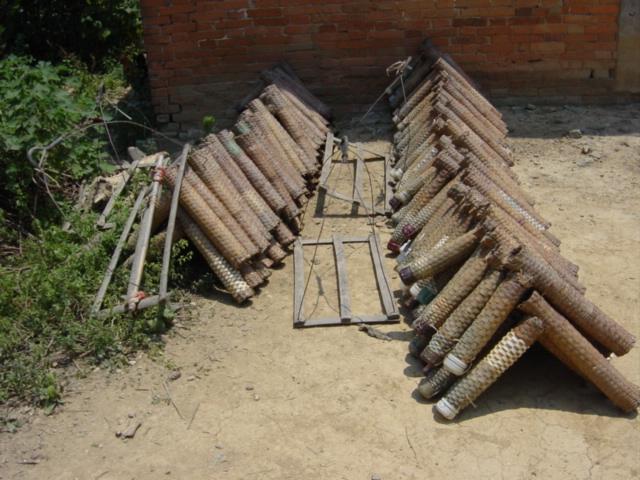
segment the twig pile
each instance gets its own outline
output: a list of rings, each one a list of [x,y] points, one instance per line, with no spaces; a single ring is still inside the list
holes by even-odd
[[[418,389],[426,399],[442,395],[434,408],[449,420],[470,404],[537,341],[574,371],[595,385],[618,407],[627,412],[636,410],[640,401],[640,389],[626,380],[605,358],[611,353],[624,356],[636,342],[634,337],[584,296],[585,289],[577,279],[578,267],[559,254],[560,241],[548,231],[550,225],[535,211],[532,200],[523,192],[512,169],[511,151],[504,144],[507,129],[499,113],[479,92],[451,59],[442,55],[426,41],[417,63],[390,96],[394,111],[396,159],[392,175],[395,180],[395,193],[390,203],[395,211],[391,219],[397,224],[387,248],[399,254],[397,268],[412,297],[414,338],[411,352],[424,361],[426,374]]]
[[[207,136],[190,152],[179,195],[178,221],[174,239],[186,236],[200,252],[213,272],[236,301],[242,303],[255,294],[255,288],[263,284],[271,273],[269,268],[281,262],[287,254],[286,247],[293,243],[299,230],[302,210],[313,190],[320,167],[318,152],[329,132],[328,109],[306,89],[287,65],[280,65],[262,74],[272,82],[258,96],[250,101],[239,116],[234,131],[224,130]],[[163,195],[157,200],[151,230],[156,232],[169,216],[171,195]],[[179,173],[178,164],[164,169],[164,183],[173,191]],[[161,232],[151,239],[152,244],[163,244],[165,232]]]

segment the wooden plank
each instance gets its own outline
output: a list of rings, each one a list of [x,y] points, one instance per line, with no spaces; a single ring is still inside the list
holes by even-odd
[[[378,288],[382,302],[384,312],[389,319],[395,319],[399,318],[399,313],[393,298],[392,292],[390,288],[390,284],[382,262],[381,251],[378,238],[376,234],[372,234],[369,238],[370,251],[373,263]]]
[[[365,315],[353,316],[347,324],[338,317],[324,317],[313,319],[307,319],[304,323],[299,326],[304,327],[336,326],[348,324],[362,324],[398,323],[398,320],[393,320],[382,314],[375,315]]]
[[[293,321],[294,327],[298,326],[302,323],[304,323],[302,310],[304,287],[304,272],[303,249],[303,244],[299,237],[297,238],[294,244],[294,294],[293,317]]]
[[[390,216],[392,213],[392,209],[390,205],[390,201],[393,195],[393,191],[390,183],[391,179],[390,172],[392,167],[389,154],[385,157],[384,174],[384,183],[385,181],[384,194],[385,198],[384,209],[385,215]]]
[[[304,239],[300,240],[303,246],[322,245],[329,245],[333,244],[333,239]],[[363,243],[368,242],[368,237],[341,237],[342,244],[351,243]]]
[[[323,216],[324,207],[326,202],[326,188],[319,186],[316,199],[315,216],[319,217]]]
[[[339,235],[333,235],[333,247],[336,265],[337,281],[339,300],[340,317],[342,321],[349,321],[351,318],[351,303],[348,285],[348,279],[346,269],[346,264],[344,256],[344,249],[342,240]]]
[[[334,139],[333,134],[330,130],[327,134],[324,153],[322,162],[321,173],[318,188],[325,189],[326,191],[326,184],[331,170],[331,166],[334,147]]]

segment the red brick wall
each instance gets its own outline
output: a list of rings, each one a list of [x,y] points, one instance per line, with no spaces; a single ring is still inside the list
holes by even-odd
[[[447,52],[494,97],[543,97],[561,102],[579,101],[585,95],[606,95],[613,90],[616,62],[619,0],[218,0],[141,0],[153,101],[158,120],[168,131],[199,124],[204,115],[214,114],[223,125],[234,116],[233,105],[255,86],[260,70],[282,59],[289,61],[310,89],[328,103],[339,109],[360,109],[374,100],[389,81],[385,76],[385,66],[415,53],[420,41],[427,37]]]

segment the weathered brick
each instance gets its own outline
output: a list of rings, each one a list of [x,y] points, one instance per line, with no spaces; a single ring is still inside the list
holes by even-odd
[[[422,39],[429,36],[435,45],[452,54],[465,70],[492,93],[517,98],[543,94],[561,101],[585,98],[610,90],[616,65],[618,0],[352,0],[141,0],[153,104],[158,122],[177,132],[182,123],[198,122],[204,111],[221,119],[234,119],[233,99],[240,98],[254,87],[261,70],[280,60],[288,60],[308,87],[328,102],[338,102],[355,111],[361,111],[361,105],[370,102],[389,81],[384,72],[389,64],[415,53]]]

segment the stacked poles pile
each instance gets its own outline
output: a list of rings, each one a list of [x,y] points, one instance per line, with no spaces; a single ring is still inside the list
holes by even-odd
[[[412,309],[412,326],[416,334],[409,349],[424,362],[426,376],[417,388],[426,399],[441,396],[434,409],[450,420],[479,396],[536,341],[574,371],[598,387],[615,405],[626,412],[635,411],[640,403],[640,389],[626,380],[607,359],[610,353],[623,356],[634,346],[635,338],[584,296],[585,289],[578,280],[578,267],[560,255],[559,240],[548,231],[550,224],[535,211],[532,199],[523,192],[512,169],[511,153],[505,144],[507,129],[500,114],[452,61],[425,42],[420,55],[403,81],[404,91],[399,87],[390,94],[397,131],[394,137],[395,159],[392,175],[395,191],[391,203],[395,228],[387,248],[399,254],[397,270],[407,287],[407,303]]]
[[[179,202],[174,240],[185,236],[195,246],[224,287],[237,302],[241,303],[255,295],[255,289],[263,284],[271,273],[269,269],[283,260],[301,227],[301,214],[315,186],[320,169],[319,152],[324,145],[329,131],[328,108],[310,93],[287,66],[277,66],[263,74],[273,80],[241,112],[233,130],[224,130],[207,136],[190,151],[179,193]],[[157,234],[151,238],[151,245],[162,245],[167,235],[161,229],[170,213],[171,193],[157,196],[151,230]],[[179,181],[178,164],[164,169],[164,184],[171,192]],[[129,242],[135,244],[135,235]]]

